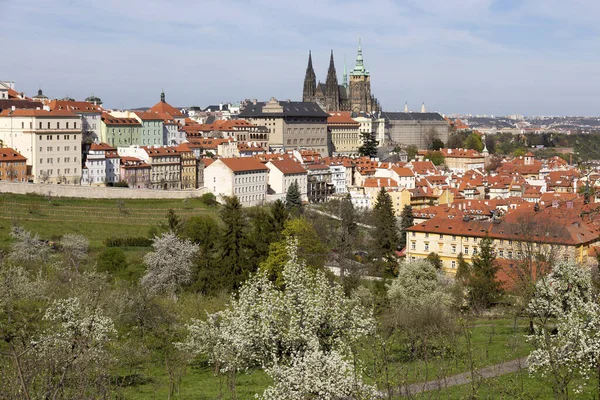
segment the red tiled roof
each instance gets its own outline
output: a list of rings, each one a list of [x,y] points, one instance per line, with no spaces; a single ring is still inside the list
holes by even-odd
[[[261,170],[269,170],[266,166],[254,157],[241,157],[239,158],[223,158],[217,159],[225,164],[228,168],[234,172],[252,171]]]
[[[76,113],[98,113],[102,112],[102,108],[89,102],[83,101],[57,100],[56,99],[51,101],[48,105],[51,110],[63,110],[72,111]]]
[[[307,172],[305,168],[299,163],[293,160],[288,158],[289,159],[277,160],[272,160],[269,162],[284,174],[306,174]]]
[[[79,117],[71,111],[59,110],[49,111],[41,109],[40,110],[34,109],[17,109],[13,111],[10,109],[4,109],[0,114],[0,116],[12,116],[35,117]]]
[[[165,102],[160,101],[152,107],[149,111],[155,113],[166,113],[173,117],[183,117],[183,115],[180,111],[169,104]]]
[[[11,148],[0,148],[0,161],[25,161],[28,159],[27,158]]]
[[[386,187],[384,188],[398,187],[398,182],[395,180],[390,178],[376,177],[365,178],[363,185],[363,187],[367,188],[368,187]]]

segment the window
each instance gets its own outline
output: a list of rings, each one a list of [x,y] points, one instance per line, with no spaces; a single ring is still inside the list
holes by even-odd
[[[473,247],[473,255],[477,255],[478,248],[477,247]]]
[[[49,152],[52,151],[52,147],[47,147],[47,151]]]
[[[416,242],[412,241],[414,242],[411,242],[411,250],[416,250]]]
[[[504,250],[500,250],[499,253],[500,258],[503,258],[504,256]]]
[[[452,269],[456,268],[456,261],[451,261],[451,268],[454,268]]]
[[[59,129],[60,129],[60,122],[57,121],[56,124],[56,128]]]
[[[47,129],[50,129],[50,122],[48,122],[47,125]]]
[[[451,247],[451,251],[452,253],[456,253],[456,245],[453,244]]]
[[[74,122],[74,129],[77,129],[77,124],[78,123]],[[94,123],[94,127],[95,129],[95,125]]]
[[[444,235],[443,237],[443,234],[440,234],[439,237],[439,239],[443,239]]]
[[[429,243],[425,243],[424,248],[425,251],[429,251]]]
[[[66,122],[66,129],[69,129],[69,122]]]
[[[470,247],[466,246],[465,245],[463,253],[466,255],[470,254],[469,253],[469,248]]]
[[[429,233],[425,233],[425,237],[428,238],[429,237]]]
[[[416,234],[413,230],[412,235],[413,238],[414,236],[415,238]]]
[[[456,240],[456,236],[454,234],[452,237],[453,242],[454,241]]]
[[[512,251],[508,251],[508,258],[511,259],[513,258],[513,253]]]

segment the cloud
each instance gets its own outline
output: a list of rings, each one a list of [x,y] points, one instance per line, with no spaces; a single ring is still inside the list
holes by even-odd
[[[4,2],[0,1],[10,57],[0,57],[1,79],[16,80],[20,90],[33,94],[40,84],[48,96],[84,98],[93,92],[101,97],[109,107],[131,107],[154,104],[163,86],[170,102],[176,105],[199,105],[250,98],[300,98],[307,53],[311,49],[318,79],[325,80],[330,48],[334,50],[339,79],[345,54],[351,69],[356,53],[357,38],[362,37],[366,67],[371,70],[373,91],[387,109],[400,109],[406,100],[415,105],[425,101],[429,108],[443,112],[500,113],[595,113],[593,96],[600,88],[595,77],[600,58],[596,53],[600,41],[594,17],[600,12],[600,3],[596,1],[520,0],[374,0],[369,2],[350,0],[306,0],[302,2],[287,2],[276,0],[223,0],[218,2],[138,0],[124,1],[113,0],[68,2],[63,0]]]

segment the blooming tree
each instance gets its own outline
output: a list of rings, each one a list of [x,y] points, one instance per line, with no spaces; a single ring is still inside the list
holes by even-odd
[[[283,270],[283,290],[278,289],[262,272],[254,276],[241,287],[237,298],[233,297],[229,309],[208,316],[206,321],[194,320],[188,325],[189,335],[183,347],[196,354],[205,354],[218,372],[227,374],[231,385],[237,371],[258,367],[263,367],[276,378],[281,375],[282,368],[300,369],[314,364],[313,358],[320,357],[325,366],[329,354],[336,353],[332,357],[345,357],[350,354],[352,342],[373,333],[375,324],[371,311],[361,306],[358,300],[345,297],[342,286],[336,283],[331,285],[322,271],[310,272],[303,261],[298,260],[296,242],[291,242],[289,249],[289,260]],[[315,353],[305,359],[307,352]]]
[[[65,234],[60,241],[60,245],[68,260],[71,265],[77,268],[87,255],[89,247],[89,243],[88,239],[84,236],[80,234]]]
[[[112,320],[101,312],[97,307],[83,305],[79,298],[68,298],[54,301],[46,311],[44,318],[51,325],[33,345],[37,360],[40,366],[41,380],[41,392],[48,394],[47,398],[73,398],[95,389],[104,392],[108,383],[104,368],[111,359],[108,350],[108,345],[117,334]]]
[[[262,395],[256,397],[262,400],[286,400],[309,399],[336,400],[341,399],[374,399],[379,397],[377,392],[372,386],[366,385],[356,379],[354,365],[341,354],[336,351],[324,352],[318,349],[318,345],[310,345],[308,351],[291,358],[291,365],[281,365],[277,364],[267,369],[267,373],[273,378],[275,384],[266,389]]]
[[[50,252],[50,249],[46,243],[41,240],[37,234],[33,235],[29,232],[18,226],[13,226],[10,235],[15,241],[12,245],[9,254],[9,259],[18,262],[24,262],[33,263],[45,261],[47,260]]]
[[[151,294],[164,293],[174,296],[181,286],[190,282],[194,258],[199,251],[199,247],[188,240],[180,239],[173,232],[169,232],[154,238],[152,246],[154,251],[149,253],[144,257],[144,261],[147,267],[147,273],[141,278],[141,283]]]
[[[453,300],[448,290],[449,283],[442,272],[436,270],[434,266],[429,262],[425,260],[418,261],[402,264],[398,272],[398,276],[394,279],[388,287],[388,297],[393,303],[411,307],[421,307],[425,306],[446,307],[450,306]]]
[[[556,398],[568,398],[569,384],[577,374],[586,381],[590,379],[590,372],[600,372],[600,308],[592,289],[592,280],[590,270],[574,263],[564,262],[556,265],[551,273],[537,283],[535,295],[529,303],[528,310],[534,317],[534,333],[528,337],[535,347],[528,359],[530,372],[551,377]]]

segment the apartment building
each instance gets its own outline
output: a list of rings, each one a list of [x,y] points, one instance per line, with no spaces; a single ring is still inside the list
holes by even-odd
[[[247,104],[238,116],[258,126],[265,126],[269,131],[268,145],[272,150],[284,152],[288,150],[299,149],[306,149],[315,151],[326,157],[330,152],[330,143],[327,130],[327,119],[329,115],[321,109],[317,103],[307,102],[281,101],[272,98],[267,102],[254,102]]]
[[[0,148],[0,180],[15,182],[25,182],[28,180],[27,171],[26,158],[18,152],[10,148]]]
[[[263,204],[266,198],[268,180],[269,168],[258,160],[252,157],[245,157],[243,158],[221,158],[214,161],[205,167],[204,172],[204,184],[218,199],[224,196],[237,196],[244,206],[253,206]]]
[[[327,124],[332,146],[332,153],[335,155],[346,155],[344,156],[358,155],[358,149],[363,143],[360,130],[361,124],[353,119],[350,112],[331,112],[327,120]]]
[[[135,118],[131,117],[116,117],[106,112],[104,112],[101,117],[101,128],[100,141],[116,147],[136,145],[141,142],[142,123]]]
[[[308,186],[307,175],[307,170],[298,162],[290,158],[286,158],[279,160],[271,160],[265,165],[270,169],[268,180],[270,191],[274,194],[279,194],[283,197],[286,195],[292,183],[297,182],[303,200],[307,200],[307,190]]]
[[[0,114],[0,140],[7,146],[15,150],[27,158],[27,162],[29,179],[35,182],[50,183],[79,184],[82,173],[81,151],[82,135],[82,117],[66,110],[56,111],[25,109],[5,109]]]

